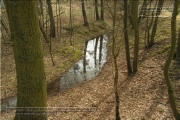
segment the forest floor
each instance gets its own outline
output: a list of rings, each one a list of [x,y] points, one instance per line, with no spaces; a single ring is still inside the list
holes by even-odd
[[[139,65],[137,73],[127,78],[125,51],[123,46],[117,60],[118,61],[119,75],[118,88],[120,99],[120,115],[123,120],[174,120],[172,112],[168,101],[168,97],[166,85],[163,74],[163,67],[168,54],[169,47],[170,43],[170,22],[166,20],[160,20],[156,37],[156,42],[151,49],[144,49],[143,44],[144,46],[143,36],[141,39],[139,54]],[[60,43],[56,38],[52,40],[53,51],[53,55],[55,63],[55,66],[52,66],[51,60],[46,43],[43,42],[45,67],[47,83],[48,87],[48,107],[52,108],[48,117],[49,120],[115,120],[115,98],[113,90],[113,76],[111,58],[109,54],[107,60],[107,61],[99,75],[83,84],[77,85],[60,93],[57,89],[59,84],[57,84],[61,75],[67,71],[73,64],[81,58],[81,54],[76,57],[74,59],[63,50],[69,50],[62,44],[69,44],[62,40],[67,38],[65,33]],[[13,52],[10,44],[2,44],[1,63],[2,61],[1,72],[1,85],[2,83],[1,92],[1,99],[6,99],[13,96],[16,96],[16,83],[15,66],[13,56]],[[80,33],[75,34],[75,49],[82,51],[84,46],[84,40],[88,40],[92,38],[97,35],[104,34],[107,28],[99,29],[105,24],[97,21],[96,25],[98,26],[96,31],[91,31],[87,30],[83,27],[78,28],[78,29],[86,32]],[[1,115],[2,120],[12,120],[15,114],[15,111],[13,111],[7,115],[4,111]],[[78,112],[72,110],[75,108],[78,108],[82,111]],[[73,111],[62,112],[63,108],[64,109]],[[132,38],[133,34],[129,36],[131,40]],[[179,70],[176,74],[179,75]],[[59,106],[59,109],[54,108]],[[131,47],[131,51],[134,49]],[[84,108],[89,108],[90,110],[86,109]]]

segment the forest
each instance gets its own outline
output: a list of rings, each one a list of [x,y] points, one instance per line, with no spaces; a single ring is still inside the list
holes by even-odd
[[[0,35],[1,39],[1,73],[0,104],[1,120],[180,120],[180,0],[31,0],[0,0],[0,7],[1,22],[0,26],[1,30]]]

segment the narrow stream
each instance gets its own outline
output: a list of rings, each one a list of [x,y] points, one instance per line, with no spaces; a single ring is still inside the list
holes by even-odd
[[[107,52],[107,48],[106,48],[108,40],[107,36],[106,35],[102,35],[90,40],[86,41],[85,43],[84,54],[82,59],[78,62],[74,64],[74,66],[69,69],[60,79],[60,91],[63,91],[69,88],[81,83],[85,83],[86,81],[91,79],[98,75],[100,73],[101,69],[106,61]],[[16,95],[15,97],[11,97],[7,99],[1,101],[1,107],[0,112],[6,111],[6,107],[16,107],[17,99]]]
[[[85,44],[84,54],[82,59],[78,62],[74,64],[74,66],[69,69],[60,79],[60,90],[62,91],[75,85],[80,83],[84,83],[84,82],[93,78],[98,75],[101,70],[101,69],[106,61],[107,51],[106,45],[107,45],[108,40],[106,35],[101,35],[103,36],[99,36],[91,40],[86,41]]]

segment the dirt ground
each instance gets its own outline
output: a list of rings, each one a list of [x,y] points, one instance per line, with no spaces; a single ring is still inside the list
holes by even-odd
[[[167,54],[155,54],[154,51],[157,51],[165,45],[169,43],[169,39],[165,39],[157,42],[152,48],[147,50],[143,49],[140,50],[139,66],[139,70],[137,74],[127,77],[125,61],[125,53],[123,48],[118,58],[119,74],[119,79],[118,84],[120,99],[120,113],[122,120],[174,120],[168,101],[166,86],[164,79],[162,70]],[[84,84],[80,84],[63,92],[59,92],[56,88],[57,82],[53,82],[55,86],[51,86],[52,91],[48,92],[48,105],[51,113],[48,114],[48,119],[51,120],[109,120],[115,120],[115,102],[113,90],[112,65],[110,56],[108,56],[107,61],[100,74],[96,77],[88,81]],[[5,62],[6,61],[14,60],[11,58],[13,57],[12,52],[9,48],[6,52],[6,58],[2,58],[2,62],[3,61],[11,67],[3,67],[7,71],[12,74],[6,74],[2,70],[2,77],[8,79],[8,82],[12,82],[15,76],[13,69],[13,63]],[[54,71],[57,66],[53,66],[48,55],[45,58],[45,63],[47,67],[46,70],[49,79],[54,77],[53,81],[56,81],[59,76],[62,75],[65,70],[58,74],[58,72]],[[12,120],[14,116],[14,112],[13,110],[10,114],[2,113],[2,120]],[[71,111],[62,112],[61,109],[72,110],[79,107],[80,111],[79,112]],[[59,57],[54,57],[57,65],[57,59],[61,59],[60,65],[61,63],[67,61]],[[3,89],[7,90],[11,88],[10,86],[8,89],[3,88],[2,91],[3,93]],[[82,111],[84,107],[85,111]]]
[[[76,85],[75,87],[66,90],[62,92],[59,91],[58,86],[59,77],[63,75],[73,64],[78,58],[72,60],[70,56],[62,53],[64,47],[62,43],[64,43],[63,40],[60,42],[55,39],[52,41],[53,51],[53,55],[56,66],[52,66],[51,60],[47,46],[46,42],[43,42],[44,53],[44,57],[46,76],[48,87],[48,106],[50,110],[48,116],[48,120],[115,120],[115,98],[113,90],[113,78],[112,65],[110,55],[108,56],[107,61],[99,75],[83,84]],[[163,20],[158,23],[160,23],[158,32],[159,32],[156,36],[157,40],[154,46],[150,49],[144,49],[142,40],[140,44],[139,61],[139,69],[137,73],[127,78],[125,55],[124,47],[122,47],[120,54],[118,58],[119,77],[118,84],[118,88],[120,99],[120,115],[122,120],[174,120],[170,107],[168,99],[167,90],[163,74],[163,68],[165,61],[167,57],[167,52],[161,53],[165,46],[170,45],[170,33],[165,28],[170,24],[165,24]],[[15,66],[13,57],[13,53],[10,42],[9,44],[2,44],[1,49],[1,95],[1,99],[5,99],[12,96],[16,96],[16,81]],[[89,39],[100,34],[106,33],[105,29],[100,29],[100,26],[97,31],[88,31],[84,33],[78,33],[79,29],[84,31],[84,27],[80,27],[75,36],[75,48],[79,50],[83,50],[84,45],[84,41]],[[15,110],[7,114],[5,112],[1,113],[1,120],[12,120],[15,114]],[[102,26],[101,22],[96,25]],[[66,34],[64,34],[64,39],[66,38]],[[61,111],[66,108],[66,111]],[[66,43],[67,46],[70,43]],[[133,50],[133,47],[130,48]],[[74,110],[78,109],[79,111]]]
[[[152,58],[152,53],[157,50],[160,45],[163,46],[164,42],[160,41],[153,46],[150,50],[141,50],[139,55],[145,57],[140,57],[139,70],[137,74],[127,77],[125,62],[124,50],[122,50],[120,55],[118,59],[119,73],[119,79],[118,84],[120,99],[120,112],[122,120],[173,120],[172,113],[168,101],[166,86],[163,75],[162,67],[163,67],[166,56],[166,54],[162,55],[157,55]],[[51,109],[51,113],[49,113],[48,118],[50,120],[104,120],[115,120],[115,103],[113,89],[112,66],[110,57],[109,56],[107,62],[98,76],[84,84],[80,84],[63,92],[55,91],[48,94],[48,105]],[[90,111],[87,110],[79,112],[68,111],[64,112],[52,107],[58,107],[62,110],[64,108],[71,110],[74,108],[80,108],[81,110],[84,108],[90,108]],[[11,120],[14,116],[14,112],[9,114],[3,113],[2,116],[2,120]]]

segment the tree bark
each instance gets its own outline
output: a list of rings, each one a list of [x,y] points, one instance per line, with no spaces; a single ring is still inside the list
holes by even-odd
[[[133,7],[132,5],[132,9],[133,13],[132,12],[133,16],[133,25],[135,33],[135,37],[134,50],[133,66],[133,72],[136,73],[137,72],[138,60],[139,46],[139,31],[138,16],[138,6],[139,0],[133,0],[132,3]]]
[[[133,3],[132,5],[132,0],[129,0],[128,5],[129,6],[128,9],[129,7],[128,11],[128,15],[129,21],[132,26],[133,29],[133,20],[132,15],[133,17],[132,11],[132,7]]]
[[[179,0],[175,0],[174,4],[173,15],[172,13],[171,24],[171,46],[169,54],[164,67],[164,76],[165,78],[168,91],[168,94],[171,108],[173,112],[174,116],[176,120],[180,120],[180,112],[179,114],[175,99],[174,95],[174,91],[172,83],[169,77],[169,68],[171,64],[172,59],[175,51],[176,43],[176,17],[178,14],[178,8]]]
[[[104,20],[104,0],[101,0],[101,20]]]
[[[156,12],[156,17],[154,21],[153,27],[151,35],[150,46],[148,47],[152,47],[154,44],[154,38],[156,33],[158,21],[159,16],[161,12],[163,6],[164,0],[159,0],[158,5]]]
[[[99,20],[100,19],[99,15],[98,6],[98,0],[95,0],[95,6],[96,16],[96,20]]]
[[[88,26],[88,22],[85,9],[84,0],[81,0],[82,11],[84,22],[84,26]]]
[[[127,28],[128,22],[127,24],[128,20],[128,6],[127,2],[129,1],[125,0],[124,1],[124,36],[125,44],[126,56],[127,68],[128,76],[130,76],[132,72],[131,64],[130,59],[129,45],[128,32],[128,26]]]
[[[141,18],[145,15],[147,7],[147,0],[144,0],[143,3],[141,10],[139,14],[139,18],[138,19],[140,23]]]
[[[16,65],[17,85],[17,107],[16,111],[15,120],[47,120],[46,108],[47,106],[46,102],[47,100],[46,88],[45,75],[43,57],[42,47],[41,42],[41,38],[38,19],[37,1],[27,1],[17,0],[15,1],[11,0],[7,0],[9,1],[4,1],[5,3],[9,21],[12,41],[15,60]]]
[[[41,0],[39,0],[39,11],[42,16],[43,14],[43,1]]]
[[[176,59],[179,66],[180,64],[180,29],[179,27],[178,40],[177,48],[176,55]]]
[[[117,0],[114,0],[114,11],[113,15],[114,13],[113,18],[113,31],[112,46],[112,53],[114,68],[114,91],[116,104],[115,108],[116,116],[116,120],[120,120],[121,118],[120,119],[119,104],[120,101],[119,100],[118,83],[118,75],[119,77],[118,73],[118,69],[117,60],[118,54],[116,54],[116,50],[115,50],[116,48],[114,47],[116,47],[115,43],[116,45],[115,40],[116,42],[115,33],[116,18],[116,10]]]
[[[51,37],[55,37],[56,33],[55,32],[55,25],[54,20],[52,7],[51,0],[47,0],[48,9],[48,13],[50,18],[50,35]]]

